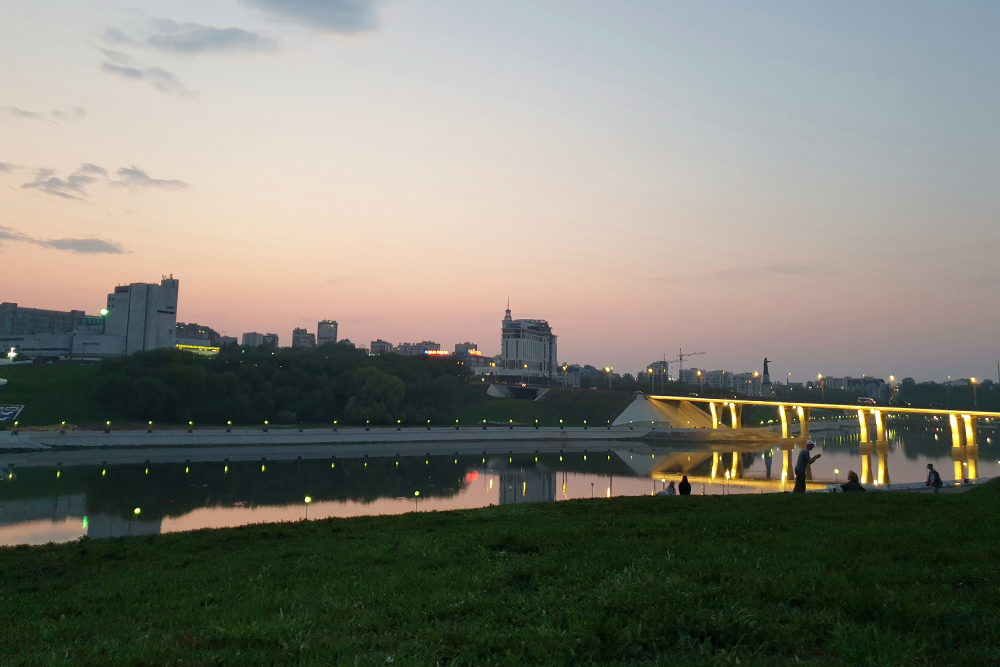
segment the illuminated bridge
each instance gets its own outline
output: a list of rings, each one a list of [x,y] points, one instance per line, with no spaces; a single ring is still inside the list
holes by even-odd
[[[849,405],[732,398],[733,399],[669,396],[646,396],[644,401],[639,398],[615,420],[614,426],[646,423],[659,424],[681,429],[696,429],[703,428],[740,430],[740,436],[759,437],[761,428],[744,428],[742,422],[743,408],[748,405],[775,408],[781,427],[781,437],[777,442],[782,452],[782,480],[792,478],[792,452],[796,444],[809,437],[810,416],[813,410],[843,411],[856,414],[860,428],[860,452],[862,456],[861,483],[884,484],[888,482],[886,461],[888,452],[887,421],[889,415],[925,415],[943,418],[950,427],[955,479],[977,478],[978,447],[977,434],[978,420],[1000,421],[1000,413],[974,410]],[[713,454],[712,479],[719,474],[721,453]],[[790,435],[790,427],[796,419],[799,424],[799,436],[794,440]],[[734,451],[732,477],[738,476],[738,453]],[[878,457],[878,472],[873,472],[871,458],[873,451]],[[707,412],[695,404],[708,404]],[[963,473],[962,467],[968,467],[967,475]]]

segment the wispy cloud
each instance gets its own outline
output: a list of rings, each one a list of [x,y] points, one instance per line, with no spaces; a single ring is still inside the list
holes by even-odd
[[[107,60],[101,64],[102,71],[136,81],[145,81],[162,92],[186,96],[190,96],[191,92],[183,86],[173,73],[158,67],[148,67],[143,65],[124,53],[106,49],[100,49]]]
[[[17,168],[16,165],[10,164],[11,163],[0,162],[0,172],[7,173],[14,171]]]
[[[165,52],[191,54],[210,52],[238,51],[243,52],[264,52],[277,50],[277,43],[269,38],[237,27],[221,28],[193,23],[179,23],[169,19],[155,18],[151,22],[153,33],[142,38],[137,38],[117,28],[108,29],[104,36],[107,41],[113,43],[139,45]]]
[[[36,189],[51,195],[67,199],[81,199],[84,194],[84,186],[96,180],[100,173],[91,169],[101,169],[89,164],[85,164],[64,179],[55,175],[55,169],[38,169],[35,174],[35,179],[21,186],[25,189]]]
[[[258,8],[274,18],[293,21],[316,29],[344,33],[352,33],[375,29],[377,25],[376,9],[382,0],[243,0],[244,3]]]
[[[121,168],[116,172],[121,179],[116,183],[130,189],[146,187],[170,189],[180,189],[188,187],[188,184],[179,180],[167,180],[152,178],[144,171],[133,165],[131,167],[125,168]]]
[[[9,116],[22,119],[51,121],[52,119],[72,121],[78,120],[86,116],[86,110],[82,107],[76,107],[67,110],[59,109],[54,110],[47,114],[42,112],[24,110],[18,107],[12,106],[0,107],[0,111],[6,112]]]
[[[32,237],[7,227],[0,227],[0,243],[7,241],[25,243],[47,248],[72,252],[78,254],[122,254],[126,252],[125,248],[120,244],[112,241],[95,238],[78,238],[40,239]]]
[[[50,195],[65,199],[83,200],[86,196],[86,187],[95,182],[103,182],[132,190],[140,188],[180,189],[188,187],[187,183],[174,179],[159,179],[151,177],[143,170],[134,165],[117,169],[117,179],[111,178],[107,169],[91,163],[83,163],[71,174],[65,178],[59,177],[54,169],[44,168],[35,170],[35,179],[22,185],[22,189],[35,189]],[[8,168],[0,171],[13,171],[15,166],[0,163]]]
[[[59,119],[72,121],[79,120],[87,116],[86,108],[78,106],[67,110],[57,109],[50,112],[52,116]]]
[[[41,113],[24,110],[13,106],[8,107],[3,107],[3,110],[7,112],[11,116],[16,118],[33,119],[38,119],[42,117]]]

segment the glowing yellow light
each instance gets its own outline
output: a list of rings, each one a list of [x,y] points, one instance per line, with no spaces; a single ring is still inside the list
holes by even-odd
[[[522,496],[525,496],[526,494],[526,480],[522,485]]]
[[[304,501],[307,505],[308,504],[312,502],[312,498],[309,496],[305,496]]]
[[[137,506],[134,510],[134,514],[137,515],[138,515],[141,513],[141,509],[138,507]]]
[[[420,494],[420,492],[419,491],[415,491],[414,494],[414,496],[419,496]]]
[[[610,498],[611,496],[611,488],[607,486],[606,497]]]

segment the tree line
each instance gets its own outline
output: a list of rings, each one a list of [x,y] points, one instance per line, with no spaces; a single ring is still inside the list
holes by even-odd
[[[390,424],[399,421],[405,424],[452,421],[461,410],[486,398],[483,389],[469,385],[466,367],[451,359],[381,355],[371,356],[346,344],[335,343],[312,349],[285,349],[266,346],[252,349],[232,345],[224,347],[217,356],[206,357],[174,349],[153,350],[101,362],[95,393],[98,402],[115,413],[140,421],[211,424],[259,424],[267,421],[278,424],[311,423]]]

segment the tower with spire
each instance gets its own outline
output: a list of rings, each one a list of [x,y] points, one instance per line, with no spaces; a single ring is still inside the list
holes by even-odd
[[[511,312],[509,298],[509,294],[508,296],[507,303],[507,307],[505,313],[504,321],[512,321]]]

